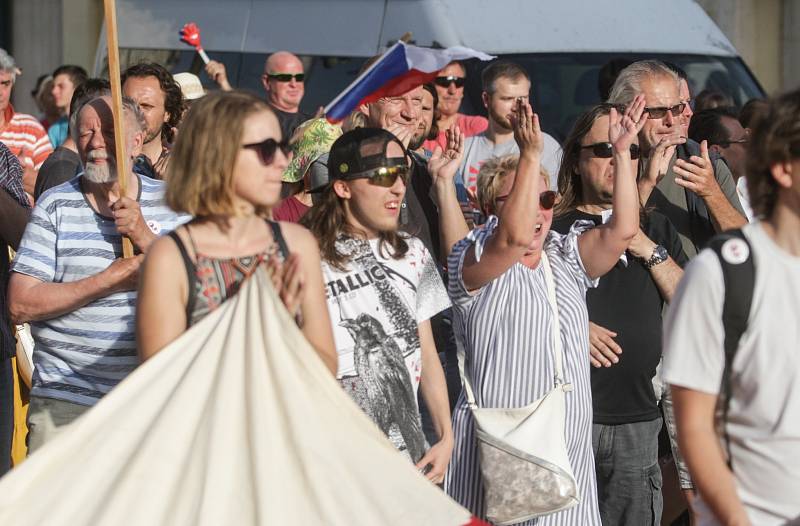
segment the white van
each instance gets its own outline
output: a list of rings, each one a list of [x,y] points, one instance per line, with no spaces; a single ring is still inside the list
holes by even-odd
[[[728,93],[739,106],[753,97],[763,97],[765,93],[729,41],[698,4],[691,0],[386,0],[117,0],[122,66],[143,60],[155,60],[175,71],[201,72],[203,65],[194,50],[179,41],[179,30],[187,21],[200,26],[203,45],[211,58],[224,62],[232,85],[263,94],[260,82],[264,61],[270,53],[284,48],[301,56],[306,64],[307,81],[303,109],[311,113],[329,102],[354,78],[364,59],[381,52],[406,32],[412,33],[412,44],[439,47],[463,45],[518,62],[529,71],[533,79],[532,100],[547,132],[562,140],[580,111],[599,101],[598,70],[611,59],[659,58],[679,65],[688,73],[693,94],[710,87]],[[486,63],[470,63],[463,112],[481,114],[479,71]],[[105,64],[105,37],[101,35],[97,64]],[[209,89],[214,87],[203,73],[198,74]]]

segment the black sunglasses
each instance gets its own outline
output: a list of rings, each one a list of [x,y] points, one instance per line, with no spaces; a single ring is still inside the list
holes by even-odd
[[[685,109],[687,103],[681,102],[671,107],[645,107],[644,111],[648,113],[648,118],[657,119],[662,118],[666,116],[667,112],[671,112],[674,117],[677,117],[681,115]]]
[[[370,184],[381,187],[390,188],[394,185],[398,177],[402,179],[403,183],[407,185],[410,171],[408,166],[404,165],[397,165],[399,166],[383,167],[351,176],[347,179],[355,179],[366,178]]]
[[[270,138],[258,143],[245,144],[241,147],[254,149],[258,155],[261,161],[265,165],[269,165],[273,163],[276,151],[279,147],[284,155],[288,158],[292,151],[290,146],[286,140],[279,142],[274,139]]]
[[[613,147],[611,143],[607,142],[602,142],[583,146],[580,146],[580,149],[591,149],[593,157],[604,158],[611,158],[613,155]],[[640,148],[638,144],[630,144],[630,155],[632,160],[637,160],[640,156]]]
[[[557,192],[552,190],[548,190],[540,193],[539,198],[539,202],[540,208],[544,210],[548,210],[552,209],[555,205],[558,196]],[[504,196],[500,196],[495,199],[496,203],[501,203],[505,201],[509,198],[509,194]]]
[[[465,83],[465,77],[449,76],[441,76],[435,78],[434,81],[435,84],[441,87],[449,87],[451,83],[455,84],[456,88],[460,88],[464,87]]]
[[[289,82],[294,79],[297,82],[304,82],[305,75],[302,73],[297,74],[283,73],[271,73],[267,74],[268,78],[280,82]]]

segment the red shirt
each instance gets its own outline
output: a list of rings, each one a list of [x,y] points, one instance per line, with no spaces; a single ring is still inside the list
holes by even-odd
[[[32,168],[37,170],[53,150],[46,131],[36,118],[30,115],[15,112],[13,108],[9,103],[4,115],[6,123],[0,131],[0,142],[4,143],[19,159],[24,168]]]
[[[273,219],[277,221],[283,221],[297,223],[305,214],[311,208],[300,201],[294,196],[290,196],[279,203],[272,211]]]
[[[484,132],[488,127],[488,120],[482,116],[471,116],[458,113],[456,124],[457,124],[465,138]],[[446,148],[446,130],[440,130],[436,140],[428,140],[423,143],[423,148],[433,152],[437,145],[443,150]]]

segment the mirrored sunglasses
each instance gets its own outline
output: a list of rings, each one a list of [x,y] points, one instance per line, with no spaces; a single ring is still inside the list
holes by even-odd
[[[602,142],[579,147],[582,149],[591,149],[593,157],[601,158],[611,158],[613,155],[613,147],[611,143],[607,142]],[[640,156],[640,148],[638,144],[630,144],[630,154],[632,160],[637,160]]]
[[[455,84],[456,88],[460,88],[464,87],[465,83],[465,77],[449,76],[441,76],[435,78],[434,81],[435,84],[441,87],[448,87],[452,84]]]
[[[410,171],[408,166],[402,165],[398,166],[383,167],[349,177],[348,179],[353,179],[366,178],[370,184],[377,186],[388,188],[392,187],[398,178],[401,178],[404,184],[407,184]]]

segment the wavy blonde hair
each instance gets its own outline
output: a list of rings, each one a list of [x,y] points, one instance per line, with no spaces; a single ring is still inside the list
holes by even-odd
[[[166,178],[167,183],[166,202],[174,211],[187,213],[196,217],[206,217],[216,215],[235,215],[233,183],[233,170],[239,151],[245,120],[252,115],[264,111],[272,113],[268,105],[262,100],[248,93],[234,91],[212,93],[196,101],[192,106],[183,122],[176,142],[171,153]],[[258,206],[255,213],[266,216],[269,210]]]
[[[487,215],[495,213],[496,205],[496,200],[501,187],[508,176],[516,171],[519,160],[519,155],[511,154],[503,156],[491,158],[484,162],[479,171],[477,178],[477,200],[482,212]],[[548,172],[544,167],[540,165],[540,174],[549,188],[549,181],[550,177]]]

